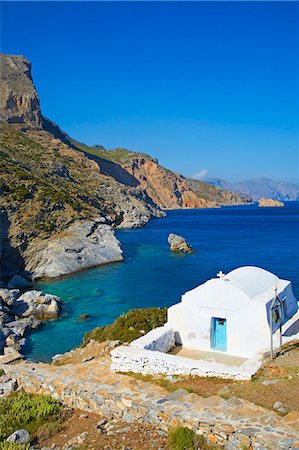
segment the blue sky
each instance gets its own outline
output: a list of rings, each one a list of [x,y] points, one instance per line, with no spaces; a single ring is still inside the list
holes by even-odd
[[[98,143],[108,148],[123,147],[137,151],[144,151],[158,158],[162,165],[189,176],[197,173],[232,180],[263,176],[293,181],[298,180],[298,103],[299,3],[285,2],[19,2],[5,2],[1,3],[2,15],[1,52],[22,54],[32,61],[34,80],[40,96],[43,114],[56,122],[73,137],[90,145]]]

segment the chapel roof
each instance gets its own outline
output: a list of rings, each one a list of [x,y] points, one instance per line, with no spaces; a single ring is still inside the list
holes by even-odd
[[[271,288],[275,289],[275,286],[279,284],[280,280],[277,276],[270,272],[261,268],[252,266],[245,266],[233,270],[225,275],[224,279],[234,286],[238,288],[245,293],[248,297],[252,299],[262,294]]]

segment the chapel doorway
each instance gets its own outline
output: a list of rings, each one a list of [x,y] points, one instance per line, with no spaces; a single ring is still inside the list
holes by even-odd
[[[215,350],[226,351],[227,349],[227,334],[226,323],[226,319],[222,318],[212,318],[212,324],[211,343],[211,347],[215,349]]]

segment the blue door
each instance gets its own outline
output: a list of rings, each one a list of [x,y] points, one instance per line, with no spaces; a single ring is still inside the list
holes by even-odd
[[[226,323],[226,319],[218,318],[213,318],[212,329],[212,347],[217,350],[224,351],[228,350],[227,349],[227,342]]]

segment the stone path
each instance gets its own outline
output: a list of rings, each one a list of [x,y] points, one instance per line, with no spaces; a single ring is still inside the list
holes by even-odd
[[[82,363],[59,366],[21,362],[13,365],[0,366],[5,370],[6,374],[14,376],[27,392],[48,393],[68,406],[98,413],[109,419],[116,418],[128,422],[137,422],[152,423],[165,430],[170,427],[180,425],[189,426],[206,436],[209,441],[223,445],[226,450],[238,449],[242,446],[256,450],[294,449],[299,448],[298,429],[298,413],[292,412],[283,418],[273,412],[249,402],[232,397],[228,400],[215,396],[204,398],[181,389],[171,393],[156,385],[127,376],[110,372],[110,357],[103,357]]]

